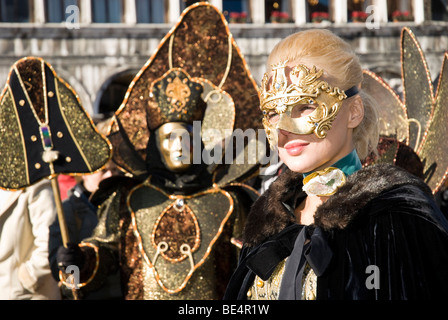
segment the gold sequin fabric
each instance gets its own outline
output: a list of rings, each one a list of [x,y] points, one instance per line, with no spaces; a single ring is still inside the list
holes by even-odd
[[[133,179],[131,183],[122,183],[99,208],[99,222],[92,236],[84,241],[102,248],[107,248],[116,253],[121,273],[121,278],[124,297],[131,300],[142,299],[160,300],[193,299],[221,299],[231,275],[237,264],[238,258],[238,249],[230,241],[232,237],[239,235],[241,231],[240,224],[244,224],[245,209],[236,191],[228,192],[222,189],[211,189],[185,197],[182,207],[175,209],[171,205],[179,204],[174,195],[168,195],[161,189],[146,182],[142,184]],[[165,256],[160,255],[155,259],[157,244],[161,240],[178,245],[188,242],[193,249],[195,239],[199,239],[201,245],[191,252],[194,265],[193,271],[189,257],[178,259],[178,251],[174,251]],[[94,280],[82,290],[86,290],[104,279],[105,275],[98,273]],[[197,219],[197,225],[201,229],[192,231],[193,219]],[[163,221],[166,214],[173,214],[180,213],[179,217],[170,216],[168,220]],[[102,257],[100,257],[100,270],[105,270],[101,266]],[[100,255],[109,251],[100,250]],[[190,221],[185,220],[186,215],[190,217]],[[165,225],[173,221],[175,225]],[[187,213],[187,206],[192,211]],[[186,279],[185,286],[181,286]]]
[[[43,123],[45,120],[45,107],[42,77],[41,61],[37,59],[28,59],[26,60],[20,60],[16,65],[17,69],[21,76],[27,92],[39,118]]]
[[[374,73],[368,70],[363,70],[363,81],[361,86],[363,90],[367,91],[375,100],[378,106],[379,118],[379,135],[388,137],[396,135],[398,141],[403,141],[408,144],[409,140],[409,127],[406,120],[408,116],[405,107],[397,93],[380,77]]]
[[[12,66],[3,92],[0,98],[2,107],[0,113],[0,160],[2,172],[0,176],[0,187],[11,189],[17,189],[26,187],[44,178],[55,176],[60,173],[69,174],[81,174],[88,173],[98,170],[108,162],[111,156],[111,145],[107,139],[99,133],[73,90],[63,79],[59,78],[53,68],[41,58],[33,57],[26,57],[19,60]],[[52,160],[48,157],[48,153],[53,153]]]
[[[248,299],[253,300],[278,300],[282,278],[285,269],[285,265],[287,258],[279,263],[272,274],[268,280],[264,281],[260,278],[256,276],[253,284],[247,293]]]
[[[448,131],[448,115],[446,111],[448,103],[447,97],[448,81],[447,55],[445,55],[435,95],[428,66],[423,52],[417,38],[411,30],[405,27],[401,34],[401,54],[403,93],[403,102],[386,82],[370,71],[365,73],[367,79],[363,82],[363,90],[376,97],[382,110],[380,114],[381,134],[392,137],[396,134],[399,141],[403,139],[406,144],[418,155],[423,166],[423,175],[425,181],[435,194],[446,180],[448,169],[448,142],[446,138]],[[395,163],[398,157],[398,151],[394,157],[391,150],[385,154],[391,163]],[[379,159],[375,162],[388,162],[388,159]]]
[[[422,50],[416,38],[413,33],[404,29],[402,33],[401,42],[401,54],[403,91],[404,101],[407,110],[408,118],[417,120],[420,125],[425,128],[431,116],[433,108],[432,100],[433,92],[432,82],[429,74],[429,70]],[[410,125],[410,139],[409,144],[416,147],[416,151],[421,141],[417,141],[418,137],[418,126],[414,125]]]
[[[13,189],[17,189],[21,186],[29,183],[27,172],[26,156],[24,150],[23,136],[22,135],[20,125],[16,118],[14,102],[12,98],[9,90],[8,90],[1,101],[0,114],[0,132],[1,136],[0,149],[0,180],[2,186],[9,186]]]
[[[253,284],[247,294],[248,300],[278,300],[282,280],[287,259],[287,258],[277,265],[274,271],[267,281],[263,281],[260,277],[256,276]],[[316,300],[317,278],[313,270],[307,262],[304,268],[302,279],[302,300]]]
[[[225,224],[233,212],[233,198],[226,192],[219,189],[210,189],[195,195],[191,195],[186,198],[173,199],[158,188],[146,183],[134,189],[130,194],[128,206],[132,216],[134,229],[142,256],[149,267],[160,288],[167,293],[174,294],[182,291],[186,286],[192,275],[207,259],[216,241],[222,232]],[[162,240],[166,247],[166,251],[162,250],[159,246]],[[176,209],[180,199],[182,203],[182,209]],[[182,250],[183,245],[189,253]],[[178,210],[178,214],[172,215]]]
[[[157,100],[157,104],[161,120],[160,122],[175,122],[177,121],[189,123],[202,120],[206,107],[205,103],[200,97],[203,90],[202,84],[191,80],[188,74],[185,73],[182,69],[176,68],[177,69],[172,69],[160,79],[156,80],[153,84],[151,91],[152,96]]]
[[[58,88],[59,90],[58,95],[62,112],[72,135],[72,137],[77,143],[84,156],[85,160],[89,165],[92,171],[100,169],[109,159],[111,155],[111,147],[109,143],[94,127],[91,120],[87,115],[84,109],[81,108],[73,92],[62,83],[59,82]]]
[[[317,294],[317,277],[314,271],[307,262],[304,269],[304,271],[302,281],[302,300],[316,300]]]

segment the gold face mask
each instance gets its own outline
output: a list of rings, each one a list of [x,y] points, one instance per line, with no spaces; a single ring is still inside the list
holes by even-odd
[[[180,122],[170,122],[164,124],[155,131],[157,144],[162,158],[162,161],[168,169],[174,172],[182,172],[187,170],[191,165],[193,152],[191,146],[191,139],[190,134],[191,130],[188,124]]]
[[[260,107],[263,113],[263,124],[271,146],[277,145],[278,136],[277,129],[282,129],[296,134],[305,135],[313,133],[320,139],[325,138],[343,102],[348,96],[345,92],[336,87],[332,87],[327,82],[318,79],[323,75],[323,70],[317,70],[315,66],[310,69],[304,65],[300,64],[291,69],[290,75],[292,83],[288,86],[288,83],[285,71],[287,61],[272,66],[273,76],[270,84],[268,73],[264,74],[261,87]],[[357,93],[356,86],[346,91],[353,95]]]

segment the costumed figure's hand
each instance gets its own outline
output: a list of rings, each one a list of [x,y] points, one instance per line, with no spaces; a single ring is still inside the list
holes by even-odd
[[[75,265],[80,269],[82,269],[84,262],[84,256],[78,244],[68,243],[67,247],[61,246],[58,249],[56,258],[59,269],[64,272],[67,267],[71,265]]]

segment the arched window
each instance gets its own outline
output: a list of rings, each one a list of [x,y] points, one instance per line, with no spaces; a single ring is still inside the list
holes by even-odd
[[[31,18],[30,9],[30,0],[0,0],[0,22],[6,22],[23,23],[30,22]]]
[[[104,114],[110,114],[116,111],[123,101],[126,92],[130,83],[134,78],[138,70],[129,70],[118,73],[111,77],[104,83],[100,89],[94,108],[94,112]]]

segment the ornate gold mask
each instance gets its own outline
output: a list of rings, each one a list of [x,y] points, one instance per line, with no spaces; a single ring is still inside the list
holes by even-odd
[[[277,129],[282,129],[297,134],[304,135],[314,133],[317,137],[321,139],[325,138],[342,104],[342,101],[348,97],[346,93],[338,88],[330,86],[327,82],[318,79],[323,75],[323,70],[317,70],[315,66],[310,69],[304,65],[300,64],[292,68],[290,75],[291,83],[288,87],[288,81],[285,72],[287,60],[272,66],[273,75],[271,84],[269,81],[269,75],[265,72],[262,82],[261,88],[260,107],[263,113],[263,124],[271,146],[276,146],[278,137],[277,134]],[[346,91],[351,91],[351,96],[357,93],[356,86]]]

